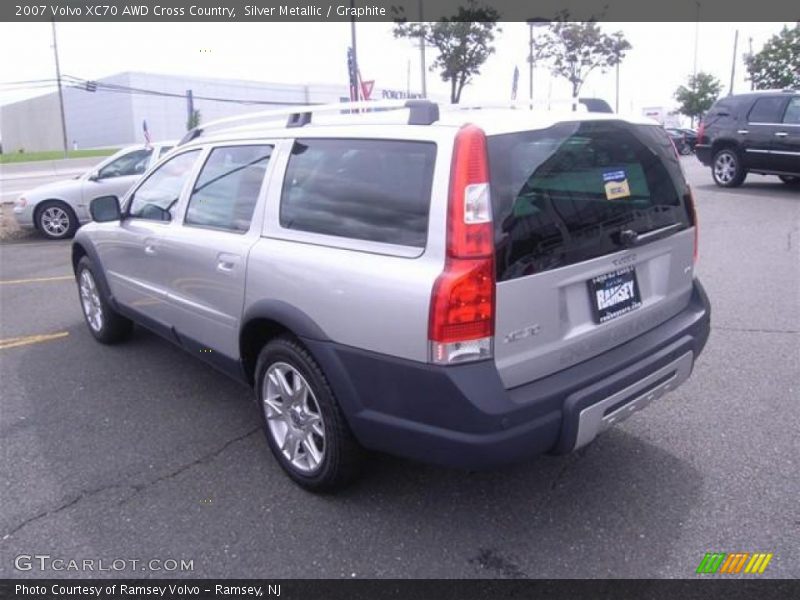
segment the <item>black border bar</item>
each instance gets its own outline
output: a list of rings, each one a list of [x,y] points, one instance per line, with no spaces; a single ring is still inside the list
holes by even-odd
[[[201,600],[222,599],[250,600],[258,598],[296,600],[361,600],[402,599],[425,600],[518,599],[579,600],[586,599],[689,600],[738,599],[779,600],[800,597],[800,581],[736,577],[699,576],[695,579],[673,580],[494,580],[478,579],[456,580],[328,580],[322,579],[300,580],[219,580],[204,579],[186,580],[144,579],[134,580],[112,579],[78,579],[60,580],[52,579],[0,580],[0,599],[70,600],[75,599],[120,600],[125,598],[175,600],[197,599]],[[152,592],[135,595],[119,592],[123,585],[150,588],[167,588],[167,593]],[[67,592],[81,587],[102,589],[100,594]],[[219,593],[217,585],[244,589],[234,594]],[[21,593],[16,586],[27,586],[28,592]],[[247,589],[261,588],[262,596]],[[169,591],[169,586],[175,586],[174,591]]]
[[[6,0],[0,1],[0,21],[8,21],[143,22],[342,22],[351,20],[351,0]],[[599,20],[604,21],[656,22],[699,21],[719,22],[776,21],[800,21],[800,3],[789,0],[760,0],[754,1],[710,0],[477,0],[478,4],[491,6],[500,14],[500,21],[519,22],[534,19],[550,20],[564,16],[573,21]],[[354,4],[359,13],[354,17],[359,22],[376,21],[389,22],[400,19],[419,21],[419,0],[356,0]],[[455,15],[458,7],[465,4],[467,0],[423,0],[424,20],[435,21]]]

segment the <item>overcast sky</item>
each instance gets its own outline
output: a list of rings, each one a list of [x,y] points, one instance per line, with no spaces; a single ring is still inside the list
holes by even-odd
[[[128,70],[191,76],[224,77],[272,82],[303,83],[346,83],[346,49],[350,44],[350,24],[344,23],[58,23],[58,42],[62,73],[90,80]],[[692,71],[696,23],[603,23],[605,32],[622,30],[633,47],[621,66],[620,112],[639,112],[645,106],[673,106],[672,94]],[[391,23],[361,23],[357,25],[359,62],[364,80],[374,79],[379,87],[406,90],[408,69],[411,91],[420,90],[419,53],[411,41],[393,39]],[[725,83],[724,93],[728,92],[735,30],[739,30],[735,91],[748,90],[741,55],[748,50],[749,37],[756,52],[768,38],[782,28],[782,23],[699,23],[698,70],[709,71]],[[5,57],[0,68],[0,83],[54,78],[54,72],[50,23],[0,23],[0,56]],[[494,54],[462,96],[462,101],[509,98],[514,65],[520,68],[519,98],[527,98],[528,88],[527,52],[528,26],[524,23],[502,23]],[[537,68],[534,77],[534,95],[538,102],[567,100],[571,91],[566,81],[551,77],[546,68]],[[614,104],[614,72],[591,74],[580,95],[601,97]],[[12,89],[0,84],[0,105],[48,91]],[[449,97],[449,88],[436,73],[428,73],[428,93]],[[429,61],[436,50],[429,49]]]

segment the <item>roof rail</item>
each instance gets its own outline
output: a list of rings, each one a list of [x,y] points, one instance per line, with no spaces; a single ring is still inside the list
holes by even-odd
[[[354,113],[369,112],[373,110],[385,111],[409,109],[408,125],[429,125],[439,119],[439,106],[433,101],[421,99],[404,100],[361,101],[287,107],[288,108],[256,112],[216,120],[190,130],[178,143],[179,146],[210,132],[228,129],[235,125],[243,125],[249,122],[258,123],[286,117],[285,127],[289,128],[302,127],[311,123],[313,114],[350,112]]]

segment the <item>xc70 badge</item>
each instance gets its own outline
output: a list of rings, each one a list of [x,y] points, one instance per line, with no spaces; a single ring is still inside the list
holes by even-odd
[[[538,324],[534,324],[508,333],[504,338],[504,343],[514,342],[519,340],[537,335],[541,331],[541,326]]]

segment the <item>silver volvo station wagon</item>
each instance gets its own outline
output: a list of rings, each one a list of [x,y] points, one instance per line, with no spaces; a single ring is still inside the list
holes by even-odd
[[[488,468],[545,453],[569,453],[687,380],[710,332],[710,304],[694,273],[698,227],[692,196],[669,136],[653,122],[610,114],[537,112],[513,107],[441,107],[427,100],[302,107],[227,119],[193,129],[171,153],[155,164],[123,198],[104,196],[91,201],[92,221],[76,234],[71,252],[82,307],[91,334],[103,344],[125,340],[135,323],[152,330],[254,388],[268,444],[278,463],[295,482],[312,491],[334,490],[352,480],[367,449],[427,462],[471,469]]]

